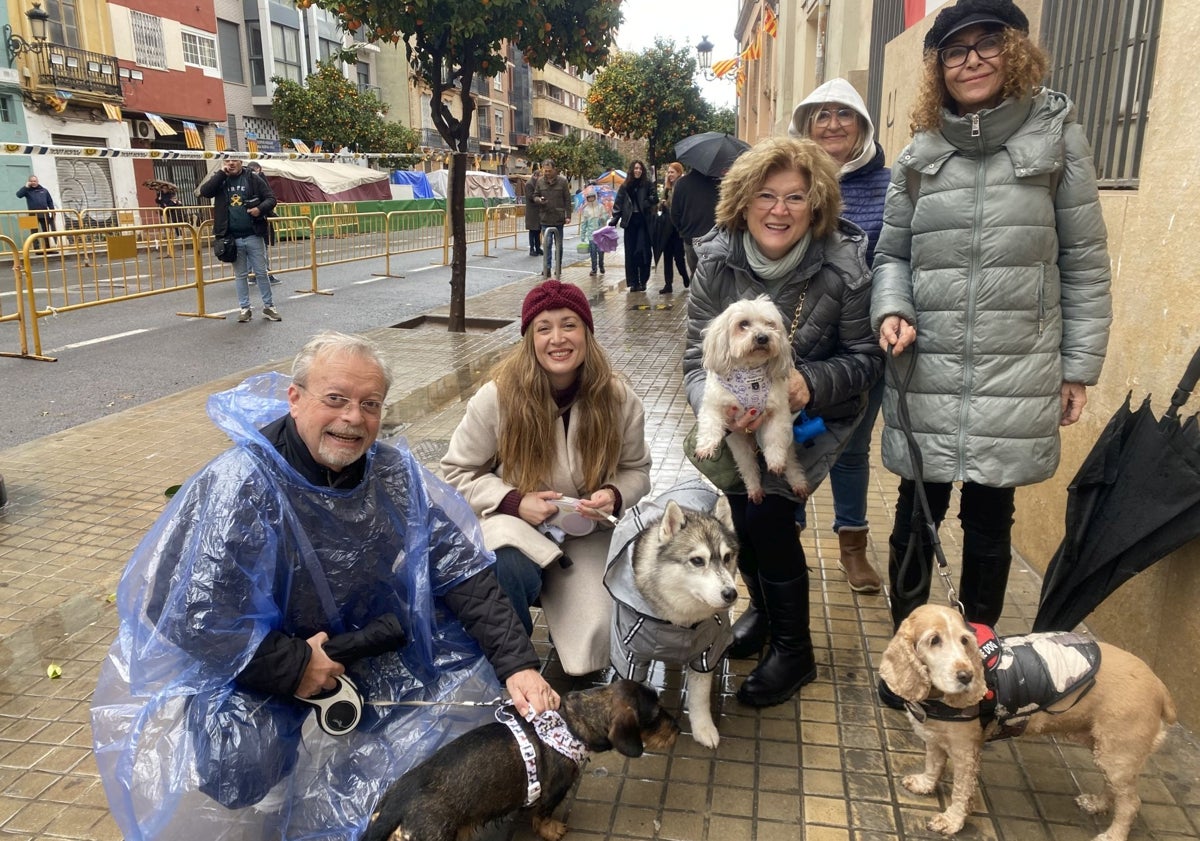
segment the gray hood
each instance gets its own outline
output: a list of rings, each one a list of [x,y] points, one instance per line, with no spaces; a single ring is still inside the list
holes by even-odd
[[[840,177],[844,177],[866,165],[874,159],[876,152],[873,123],[869,115],[864,101],[855,88],[846,80],[839,77],[831,80],[821,85],[795,107],[788,131],[790,136],[799,137],[808,137],[807,123],[812,113],[821,104],[831,102],[840,103],[852,108],[862,117],[865,127],[861,154],[841,167]]]

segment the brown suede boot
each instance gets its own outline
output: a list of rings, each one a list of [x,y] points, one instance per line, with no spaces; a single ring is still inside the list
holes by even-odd
[[[852,530],[844,528],[838,532],[840,552],[839,568],[844,572],[851,590],[857,593],[878,593],[881,588],[881,580],[866,556],[868,530],[865,528]]]

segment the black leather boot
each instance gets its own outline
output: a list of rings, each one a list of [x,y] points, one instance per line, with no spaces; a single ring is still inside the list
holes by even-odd
[[[759,656],[768,636],[768,621],[762,605],[761,589],[757,574],[749,574],[743,571],[742,576],[750,597],[750,604],[746,610],[742,612],[732,626],[733,642],[727,651],[727,657],[741,659]]]
[[[1008,578],[1011,565],[1011,547],[996,545],[987,553],[973,552],[965,539],[959,597],[963,604],[965,617],[968,621],[993,626],[999,621],[1003,609]]]
[[[808,578],[806,574],[785,582],[772,582],[760,579],[763,602],[769,625],[770,640],[767,653],[737,691],[738,700],[747,705],[761,707],[777,705],[789,699],[804,685],[813,681],[816,676],[816,666],[809,626],[809,591]]]

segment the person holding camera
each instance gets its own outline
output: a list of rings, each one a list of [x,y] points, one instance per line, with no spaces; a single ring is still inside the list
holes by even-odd
[[[47,232],[56,230],[55,217],[55,203],[50,193],[45,187],[41,186],[37,177],[31,174],[28,179],[26,184],[16,192],[16,196],[26,200],[28,210],[35,214],[41,231]]]
[[[215,238],[232,237],[236,246],[235,283],[240,309],[238,323],[251,322],[252,312],[249,296],[248,275],[253,272],[262,301],[264,318],[277,322],[283,320],[273,304],[266,253],[267,243],[270,234],[268,216],[277,202],[265,178],[248,170],[240,159],[229,159],[207,177],[198,189],[201,196],[214,199],[214,219],[213,234]]]

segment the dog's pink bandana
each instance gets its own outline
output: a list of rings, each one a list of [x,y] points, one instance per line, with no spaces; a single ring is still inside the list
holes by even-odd
[[[588,748],[570,732],[559,712],[548,710],[536,715],[531,713],[525,717],[533,726],[538,739],[580,766],[588,755]],[[540,799],[542,789],[537,770],[537,751],[525,730],[507,705],[496,709],[495,718],[509,728],[518,744],[520,754],[525,765],[527,777],[527,793],[524,806],[531,806]]]
[[[761,414],[765,411],[771,383],[767,375],[766,365],[753,368],[733,370],[727,377],[710,372],[709,376],[714,376],[721,385],[735,397],[744,410],[755,409]]]

